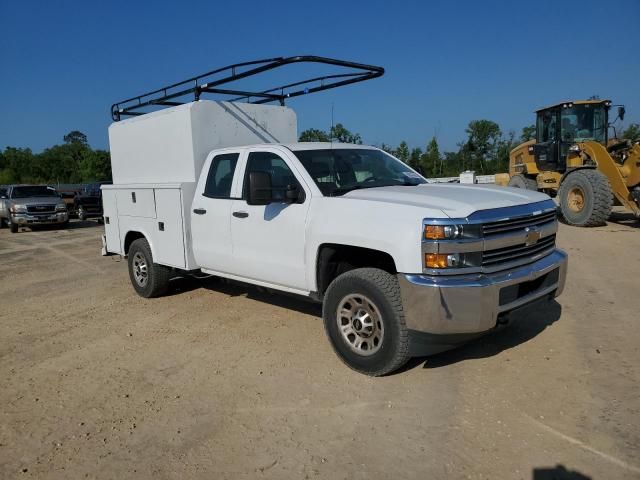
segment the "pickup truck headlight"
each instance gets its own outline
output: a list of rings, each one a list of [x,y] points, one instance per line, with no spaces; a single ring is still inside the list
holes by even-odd
[[[59,212],[64,212],[68,209],[67,208],[65,203],[60,203],[56,205],[56,211]]]
[[[425,239],[431,240],[446,239],[454,239],[462,236],[463,230],[463,225],[426,225],[424,231],[424,235]]]
[[[477,267],[481,263],[482,247],[482,228],[480,224],[464,223],[440,223],[442,220],[425,220],[423,227],[422,249],[423,255],[423,265],[425,269],[462,269],[468,267]]]
[[[12,206],[11,204],[10,211],[12,213],[27,213],[27,209],[26,205],[18,204],[13,204]]]

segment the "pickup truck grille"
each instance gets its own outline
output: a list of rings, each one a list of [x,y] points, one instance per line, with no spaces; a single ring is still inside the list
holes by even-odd
[[[482,227],[483,234],[485,238],[495,235],[509,233],[525,229],[525,228],[534,226],[539,227],[555,221],[557,216],[556,211],[552,211],[528,216],[496,221],[485,223]]]
[[[554,234],[541,239],[532,245],[520,244],[482,252],[482,267],[492,267],[501,264],[531,258],[537,255],[545,253],[555,248],[555,243],[556,235]]]
[[[45,205],[28,205],[27,207],[27,211],[28,213],[37,214],[46,214],[55,213],[55,211],[56,205],[53,205],[47,204]]]

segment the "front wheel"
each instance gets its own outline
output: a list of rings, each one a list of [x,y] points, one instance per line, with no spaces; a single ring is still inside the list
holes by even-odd
[[[613,194],[607,178],[603,173],[594,169],[582,169],[568,174],[562,182],[559,191],[560,207],[563,219],[569,224],[575,226],[588,227],[601,225],[605,224],[611,212],[613,201]]]
[[[16,223],[12,222],[11,217],[9,216],[6,221],[6,222],[10,229],[11,233],[18,233],[19,227],[20,226]]]
[[[79,220],[84,221],[86,218],[86,213],[83,207],[81,206],[80,205],[77,209],[77,215]]]
[[[162,296],[168,289],[170,277],[170,269],[164,266],[153,263],[153,259],[150,247],[146,239],[142,238],[134,241],[131,245],[128,254],[128,263],[130,279],[134,289],[141,297],[148,298]]]
[[[400,288],[396,277],[385,271],[373,268],[361,268],[349,271],[337,277],[328,287],[323,304],[323,316],[325,331],[334,350],[340,359],[348,366],[354,370],[370,376],[383,376],[396,370],[406,363],[409,358],[409,343],[400,294]]]

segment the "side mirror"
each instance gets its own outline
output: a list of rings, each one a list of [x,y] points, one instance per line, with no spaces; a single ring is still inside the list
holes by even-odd
[[[249,172],[248,183],[248,194],[247,203],[250,205],[269,205],[272,201],[272,181],[271,176],[268,172],[255,171]]]
[[[624,106],[619,106],[618,109],[618,117],[619,117],[621,121],[625,119],[624,118],[626,111]]]

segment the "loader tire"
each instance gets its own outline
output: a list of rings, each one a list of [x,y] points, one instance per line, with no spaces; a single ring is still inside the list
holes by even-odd
[[[613,194],[607,178],[604,174],[597,170],[583,169],[568,174],[562,182],[559,191],[561,217],[569,225],[584,227],[591,227],[605,224],[611,212],[613,201]]]
[[[517,174],[509,179],[508,186],[510,187],[526,189],[536,191],[538,190],[537,182],[534,178],[527,177],[521,174]]]
[[[128,254],[128,261],[130,280],[135,291],[142,297],[147,298],[158,297],[164,295],[168,290],[171,273],[171,269],[162,265],[153,263],[153,259],[150,247],[146,239],[141,238],[134,241],[131,245]]]

